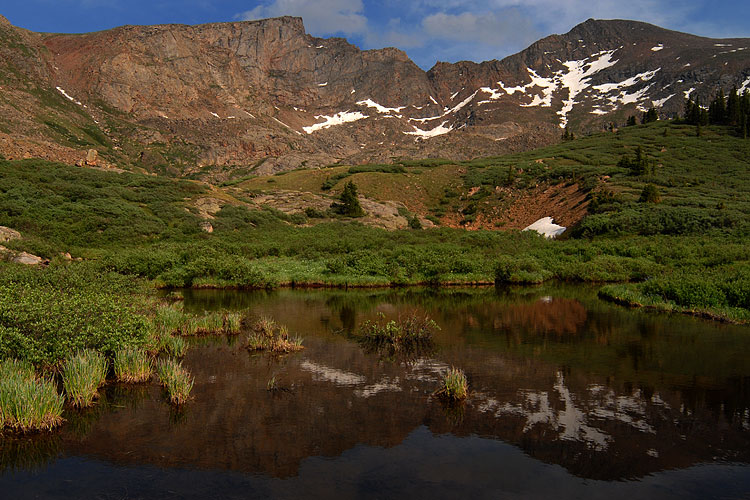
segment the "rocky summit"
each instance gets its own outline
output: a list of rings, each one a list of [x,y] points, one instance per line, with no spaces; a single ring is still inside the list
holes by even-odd
[[[397,48],[363,51],[341,38],[320,39],[307,34],[301,18],[286,17],[256,21],[199,25],[125,26],[106,31],[76,35],[33,33],[13,26],[0,15],[0,154],[10,159],[35,157],[103,169],[115,168],[197,178],[218,182],[240,175],[269,174],[281,171],[339,163],[391,162],[398,158],[442,157],[457,160],[524,150],[558,141],[566,125],[575,135],[601,130],[653,107],[664,117],[681,113],[688,97],[706,102],[719,90],[750,90],[750,39],[710,39],[671,31],[640,22],[616,20],[588,20],[563,35],[550,35],[511,57],[485,62],[438,63],[426,73]]]

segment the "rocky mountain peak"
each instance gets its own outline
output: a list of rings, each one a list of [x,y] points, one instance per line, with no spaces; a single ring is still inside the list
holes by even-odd
[[[0,131],[0,152],[6,156],[39,155],[73,163],[84,158],[87,150],[96,148],[112,164],[185,175],[240,170],[263,174],[302,166],[311,167],[337,162],[387,162],[396,157],[443,157],[461,159],[527,149],[559,140],[562,128],[570,125],[577,134],[596,131],[655,107],[663,117],[682,111],[686,97],[700,96],[703,102],[719,88],[750,89],[750,39],[714,40],[671,31],[638,21],[589,19],[562,35],[551,35],[506,58],[484,62],[438,63],[426,73],[397,48],[362,51],[342,38],[317,38],[306,33],[300,17],[282,17],[262,20],[194,25],[126,26],[107,31],[78,35],[36,34],[7,25],[10,36],[0,40],[0,65],[11,65],[0,108],[13,135]]]

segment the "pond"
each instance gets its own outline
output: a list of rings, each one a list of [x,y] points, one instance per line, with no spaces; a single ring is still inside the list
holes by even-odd
[[[695,318],[627,310],[597,300],[594,288],[560,285],[534,288],[414,289],[388,290],[283,290],[274,292],[184,291],[184,309],[193,312],[224,309],[273,318],[304,338],[304,351],[283,356],[248,352],[241,337],[195,338],[183,364],[195,375],[194,399],[179,411],[170,406],[156,383],[144,386],[108,385],[99,403],[89,411],[67,413],[65,427],[49,435],[0,439],[0,498],[355,498],[750,498],[750,328],[713,323]],[[348,336],[366,319],[405,317],[413,313],[429,315],[439,326],[433,348],[414,352],[381,352],[363,347]],[[465,404],[447,405],[432,396],[443,373],[453,365],[466,371],[471,393]],[[266,390],[273,377],[280,390]]]

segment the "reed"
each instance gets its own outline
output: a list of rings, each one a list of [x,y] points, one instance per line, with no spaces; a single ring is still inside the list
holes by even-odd
[[[463,401],[468,395],[468,383],[465,375],[463,371],[452,366],[444,376],[440,388],[436,391],[436,395],[451,401]]]
[[[152,365],[151,360],[147,353],[141,349],[131,348],[126,348],[116,351],[114,361],[114,369],[115,375],[118,381],[129,383],[139,383],[146,382],[151,378],[152,370]]]
[[[64,401],[64,397],[57,392],[56,385],[53,380],[45,378],[38,378],[30,364],[13,360],[0,361],[0,429],[5,428],[20,432],[25,432],[49,430],[61,424]]]
[[[188,401],[190,393],[194,384],[194,379],[183,367],[180,362],[173,359],[160,360],[157,364],[157,371],[162,384],[166,389],[169,395],[169,399],[172,404],[181,405]]]
[[[84,408],[92,405],[94,400],[98,395],[98,388],[103,385],[106,379],[108,364],[105,358],[101,353],[88,349],[79,352],[68,357],[64,364],[62,377],[64,390],[69,400],[75,407]]]

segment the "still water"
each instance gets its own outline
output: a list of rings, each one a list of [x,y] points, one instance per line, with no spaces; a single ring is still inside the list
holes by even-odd
[[[68,412],[66,425],[54,434],[17,439],[0,438],[0,498],[532,498],[750,498],[750,329],[686,317],[630,311],[598,301],[594,289],[559,285],[539,288],[498,289],[246,292],[184,291],[187,311],[242,310],[253,316],[270,316],[304,338],[305,351],[280,357],[246,351],[240,338],[197,338],[183,363],[195,375],[194,399],[180,411],[169,406],[157,384],[141,386],[109,385],[96,408],[80,413]],[[415,353],[376,352],[364,348],[348,336],[366,319],[403,317],[414,313],[430,315],[440,327],[433,349]],[[450,407],[431,397],[442,374],[452,365],[466,371],[472,393],[465,404]],[[281,390],[269,392],[266,384],[274,376]]]

